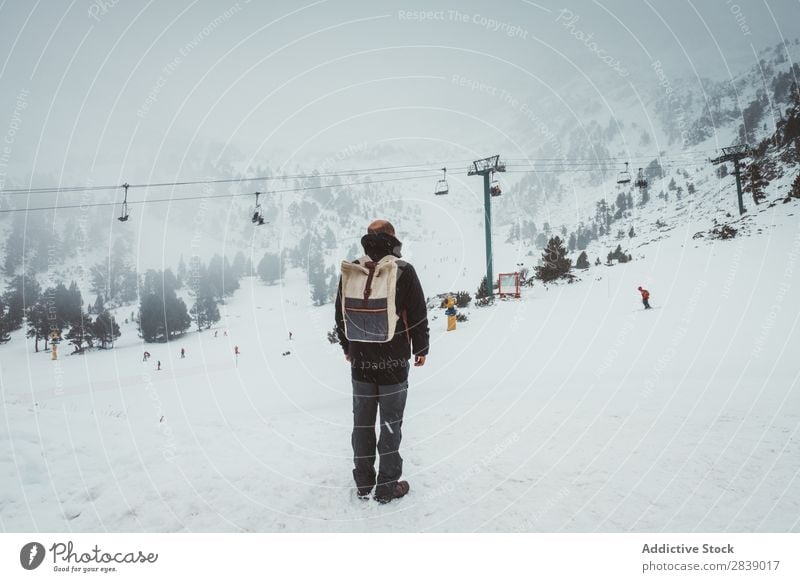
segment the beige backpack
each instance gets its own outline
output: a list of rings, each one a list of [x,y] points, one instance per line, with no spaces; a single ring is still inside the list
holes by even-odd
[[[366,255],[355,262],[343,261],[341,265],[341,278],[342,290],[341,297],[345,328],[345,334],[348,340],[373,343],[385,343],[393,338],[398,317],[395,300],[398,266],[396,257],[388,255],[375,262]]]

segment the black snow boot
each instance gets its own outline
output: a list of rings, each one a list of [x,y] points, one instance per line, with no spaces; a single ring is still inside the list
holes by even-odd
[[[371,486],[369,487],[357,487],[357,495],[359,499],[364,500],[368,500],[371,498],[372,488]]]
[[[400,498],[406,495],[410,489],[409,483],[406,481],[399,481],[389,486],[380,486],[376,491],[375,499],[380,503],[385,504],[390,502],[394,499]]]

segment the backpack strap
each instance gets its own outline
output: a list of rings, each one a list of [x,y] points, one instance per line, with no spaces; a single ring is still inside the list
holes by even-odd
[[[367,261],[364,265],[368,270],[369,272],[365,286],[363,297],[363,304],[366,309],[368,301],[372,291],[372,283],[375,273],[376,263],[372,261]]]

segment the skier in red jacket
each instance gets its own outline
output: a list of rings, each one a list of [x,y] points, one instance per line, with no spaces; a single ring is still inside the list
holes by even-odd
[[[651,306],[649,304],[649,300],[650,294],[648,290],[643,288],[644,287],[639,286],[638,289],[642,296],[642,301],[645,308],[646,309],[651,309]]]

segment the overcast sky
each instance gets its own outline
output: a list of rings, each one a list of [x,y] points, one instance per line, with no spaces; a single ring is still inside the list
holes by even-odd
[[[226,151],[230,160],[239,164],[270,163],[273,167],[318,164],[327,157],[330,167],[359,167],[358,148],[396,147],[455,152],[493,142],[491,117],[508,105],[497,94],[558,96],[559,91],[586,84],[588,100],[616,85],[654,86],[653,61],[660,61],[670,77],[710,76],[724,79],[755,62],[755,52],[800,34],[800,2],[794,0],[746,1],[612,1],[398,2],[354,1],[278,2],[79,0],[71,2],[6,0],[0,3],[0,126],[7,147],[0,169],[6,177],[34,174],[53,180],[88,180],[164,178],[194,176],[207,147]]]

